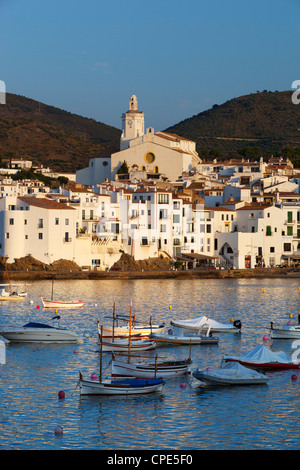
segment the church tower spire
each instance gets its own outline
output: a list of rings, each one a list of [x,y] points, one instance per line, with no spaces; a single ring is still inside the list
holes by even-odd
[[[129,110],[124,114],[122,114],[122,132],[120,149],[123,150],[129,147],[131,140],[144,135],[144,113],[138,110],[138,105],[137,98],[134,94],[130,97],[129,106]]]

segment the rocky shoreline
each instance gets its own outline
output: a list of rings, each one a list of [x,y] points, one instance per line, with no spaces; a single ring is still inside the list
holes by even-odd
[[[117,280],[140,279],[225,279],[248,278],[300,278],[300,269],[290,268],[265,268],[261,269],[230,270],[208,269],[199,269],[183,271],[169,270],[129,271],[98,271],[66,270],[13,270],[9,271],[9,277],[10,281],[49,280],[49,279],[58,280],[66,280],[70,279],[85,280]],[[7,282],[7,273],[4,271],[0,271],[0,278],[2,282]]]

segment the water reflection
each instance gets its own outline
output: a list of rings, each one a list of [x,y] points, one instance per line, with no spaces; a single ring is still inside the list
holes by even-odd
[[[185,319],[205,314],[226,324],[231,318],[242,320],[242,334],[219,334],[219,345],[192,346],[192,369],[218,366],[224,354],[242,355],[263,341],[263,336],[268,335],[267,346],[275,350],[284,350],[290,357],[293,352],[291,341],[270,341],[270,321],[281,324],[287,321],[291,313],[297,319],[300,294],[298,288],[300,280],[276,279],[195,280],[55,281],[54,298],[85,301],[84,309],[60,311],[61,323],[81,334],[86,330],[92,336],[87,343],[75,345],[50,345],[8,344],[6,351],[6,364],[0,367],[0,411],[1,449],[242,449],[298,449],[300,442],[300,416],[299,381],[291,381],[291,371],[269,373],[270,379],[268,386],[242,387],[203,387],[191,376],[167,380],[162,394],[133,397],[79,397],[77,385],[80,370],[86,376],[99,371],[99,356],[96,329],[98,319],[104,324],[111,323],[105,316],[111,316],[114,302],[117,313],[128,314],[131,300],[136,319],[170,323],[173,318]],[[51,296],[51,284],[48,280],[31,283],[28,298],[17,305],[3,302],[0,306],[0,326],[20,326],[29,321],[49,321],[55,312],[40,308],[40,296]],[[190,347],[160,347],[149,355],[158,353],[164,356],[181,359],[188,357]],[[103,369],[110,370],[110,353],[104,355]],[[64,430],[63,436],[55,436],[54,427],[60,424]],[[58,390],[67,392],[64,400],[58,400]],[[181,388],[181,382],[185,382],[187,388]]]

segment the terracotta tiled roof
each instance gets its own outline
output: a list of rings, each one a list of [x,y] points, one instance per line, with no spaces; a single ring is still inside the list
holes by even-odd
[[[23,197],[19,197],[18,199],[26,203],[26,204],[46,209],[63,210],[76,210],[76,209],[67,205],[63,203],[61,203],[51,199],[37,197],[31,196],[25,196]]]

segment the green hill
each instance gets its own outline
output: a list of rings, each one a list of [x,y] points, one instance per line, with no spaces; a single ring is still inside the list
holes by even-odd
[[[246,155],[250,156],[280,154],[283,148],[290,147],[300,147],[300,105],[293,104],[291,100],[292,91],[276,92],[263,91],[232,99],[221,105],[215,105],[210,109],[200,113],[166,129],[167,132],[171,132],[195,141],[197,150],[202,157],[214,155],[225,158],[229,156]],[[300,153],[297,149],[294,153]]]
[[[104,153],[109,153],[119,150],[119,146],[121,131],[115,128],[88,118],[84,117],[59,109],[19,95],[6,94],[6,105],[0,105],[0,158],[22,158],[31,159],[35,165],[41,164],[57,171],[71,172],[88,166],[90,158],[98,156]]]

